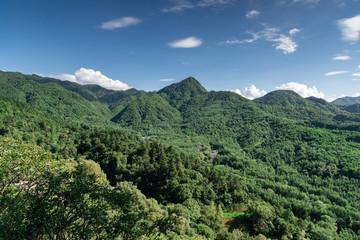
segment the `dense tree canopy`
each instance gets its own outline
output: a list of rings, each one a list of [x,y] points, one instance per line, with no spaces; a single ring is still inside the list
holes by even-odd
[[[207,92],[193,77],[169,86],[157,92],[148,93],[135,90],[122,91],[110,91],[97,86],[84,86],[37,76],[0,72],[0,174],[1,180],[0,211],[0,238],[9,239],[231,239],[357,239],[360,232],[360,151],[360,117],[355,107],[339,107],[317,98],[304,99],[291,91],[277,91],[253,102],[231,92]]]

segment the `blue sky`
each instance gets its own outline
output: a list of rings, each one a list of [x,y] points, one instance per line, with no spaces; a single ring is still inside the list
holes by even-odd
[[[291,89],[305,97],[314,96],[331,100],[339,96],[360,96],[360,0],[153,0],[119,0],[115,1],[99,0],[62,0],[56,1],[34,0],[2,0],[0,10],[0,70],[51,76],[84,84],[95,83],[111,89],[121,90],[131,87],[148,91],[158,90],[165,86],[191,76],[197,78],[207,90],[231,90],[251,99],[277,89]]]

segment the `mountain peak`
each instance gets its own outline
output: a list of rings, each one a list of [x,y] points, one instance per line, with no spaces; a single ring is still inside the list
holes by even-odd
[[[189,77],[177,83],[172,84],[158,91],[158,93],[162,95],[166,100],[168,100],[171,105],[177,108],[180,107],[183,102],[188,100],[193,97],[200,94],[206,93],[207,91],[196,79],[192,77]]]
[[[205,88],[200,84],[200,82],[193,77],[189,77],[177,83],[174,83],[160,90],[159,91],[158,93],[166,92],[172,89],[176,89],[185,91],[188,90],[197,90],[201,92],[207,92]]]
[[[290,106],[307,106],[308,104],[307,100],[301,97],[300,95],[293,91],[289,90],[276,90],[274,91],[269,93],[264,96],[254,100],[254,102],[262,104],[271,105],[281,106],[285,107]]]

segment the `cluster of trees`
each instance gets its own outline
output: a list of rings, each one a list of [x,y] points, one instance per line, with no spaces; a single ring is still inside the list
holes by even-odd
[[[359,162],[360,116],[315,98],[304,99],[290,91],[278,91],[253,102],[231,92],[208,92],[193,78],[171,85],[156,93],[145,93],[134,90],[127,92],[110,91],[94,86],[83,86],[40,77],[1,72],[0,81],[5,87],[0,89],[0,107],[0,161],[1,165],[0,228],[5,230],[0,237],[6,239],[65,239],[69,238],[84,239],[265,239],[356,239],[360,231],[360,167]],[[224,225],[223,212],[238,214],[230,220],[230,226]],[[51,104],[54,93],[61,105]],[[66,96],[71,99],[73,105],[59,99]],[[41,96],[34,102],[32,93]],[[81,107],[90,103],[88,112]],[[55,94],[54,89],[62,89]],[[24,99],[14,98],[22,95]]]

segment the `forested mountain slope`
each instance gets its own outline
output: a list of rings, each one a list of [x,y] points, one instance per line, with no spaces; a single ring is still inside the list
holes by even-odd
[[[200,237],[211,239],[357,239],[360,228],[360,114],[350,113],[319,99],[313,98],[305,99],[290,91],[276,91],[254,101],[249,100],[231,92],[208,92],[194,77],[168,86],[156,93],[146,93],[135,90],[121,91],[109,91],[96,86],[78,86],[72,83],[46,79],[14,73],[0,73],[0,94],[7,97],[0,97],[0,143],[13,149],[16,144],[7,139],[17,139],[24,142],[26,148],[35,149],[35,144],[58,160],[67,159],[80,164],[85,159],[97,162],[112,186],[125,196],[123,204],[114,208],[112,198],[99,201],[96,195],[86,195],[114,214],[91,215],[99,228],[91,228],[88,233],[99,234],[95,236],[119,236],[123,239],[157,236],[161,239],[195,239]],[[77,222],[61,225],[48,213],[56,209],[48,209],[42,213],[33,208],[35,203],[41,206],[55,197],[49,194],[40,199],[30,193],[29,199],[15,225],[9,222],[16,210],[9,215],[0,215],[0,227],[8,228],[10,233],[24,234],[19,239],[26,239],[30,231],[34,239],[44,239],[47,233],[36,230],[28,221],[33,216],[46,216],[53,229],[61,229],[65,232],[78,227]],[[68,191],[74,194],[89,194],[81,191],[75,186]],[[7,206],[6,198],[0,198],[1,207]],[[64,175],[54,182],[69,181]],[[226,228],[222,221],[224,211],[227,221]],[[72,180],[83,174],[75,171]],[[54,215],[65,221],[64,216]],[[68,209],[69,213],[78,211]],[[31,221],[42,221],[36,218]]]
[[[0,95],[16,100],[27,103],[43,111],[58,117],[79,119],[93,122],[104,121],[111,116],[111,112],[101,103],[87,100],[77,93],[67,90],[57,83],[55,82],[48,82],[40,84],[35,79],[41,78],[35,75],[30,76],[17,73],[0,72]]]
[[[360,103],[360,97],[342,97],[344,98],[339,98],[333,101],[332,103],[336,105],[348,105],[356,103]]]

